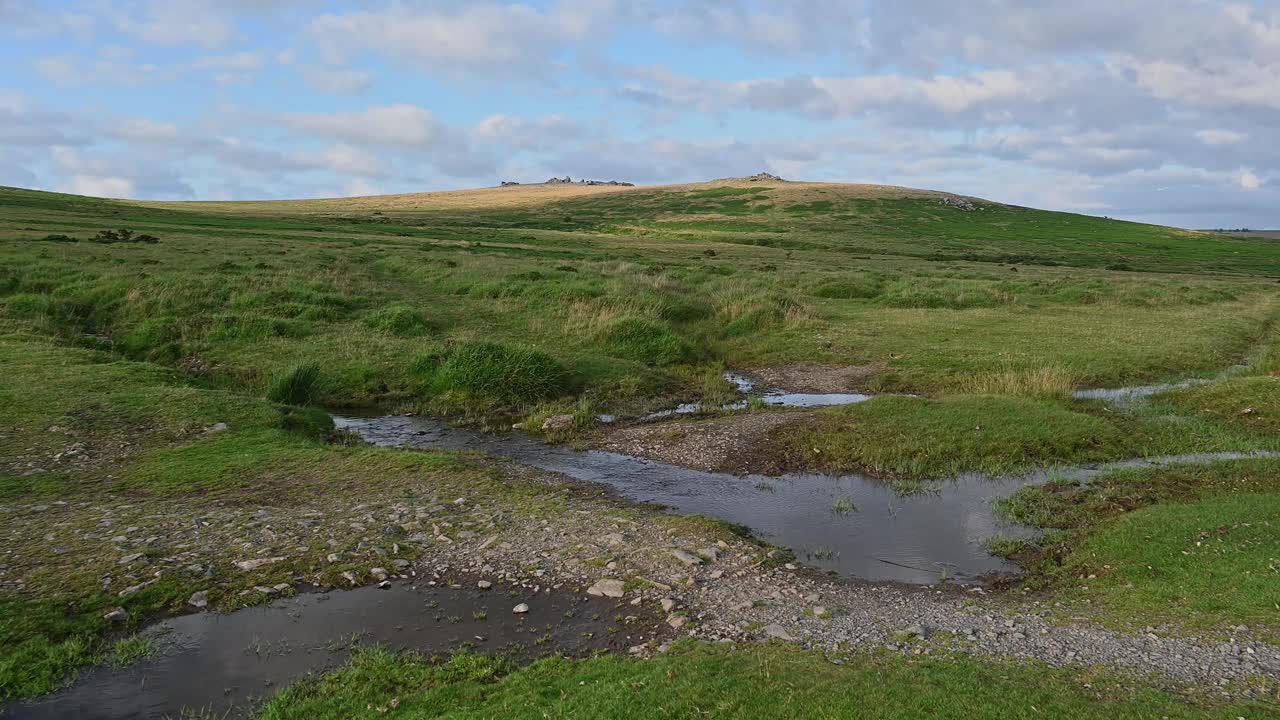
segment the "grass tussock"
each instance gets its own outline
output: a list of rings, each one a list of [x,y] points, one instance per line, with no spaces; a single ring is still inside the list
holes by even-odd
[[[566,368],[548,354],[535,348],[524,346],[513,346],[490,342],[474,341],[457,345],[435,370],[429,384],[432,391],[439,394],[455,394],[467,399],[487,401],[514,406],[527,406],[566,394],[572,387],[572,376]]]
[[[962,378],[958,383],[956,389],[960,394],[975,395],[988,395],[1054,399],[1069,399],[1078,383],[1077,375],[1066,367],[1054,366],[1030,369],[1008,369],[997,372],[975,374]]]
[[[304,406],[311,404],[320,395],[321,369],[317,363],[304,363],[292,367],[278,374],[271,382],[267,391],[267,398],[273,402],[289,405]]]
[[[695,354],[693,344],[664,325],[635,318],[622,318],[606,326],[599,335],[600,341],[607,353],[613,356],[656,366],[674,365],[692,360]]]

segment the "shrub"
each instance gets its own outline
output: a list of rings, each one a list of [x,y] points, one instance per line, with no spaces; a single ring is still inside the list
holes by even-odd
[[[689,360],[693,355],[693,347],[689,342],[662,325],[634,318],[626,318],[613,322],[602,331],[599,338],[609,355],[653,365],[670,365]]]
[[[435,371],[431,381],[431,388],[439,393],[456,392],[469,397],[514,405],[526,405],[562,395],[568,391],[571,378],[567,369],[548,354],[534,348],[509,346],[490,342],[468,342],[454,348]]]
[[[302,406],[309,404],[319,393],[320,377],[321,373],[319,365],[314,363],[304,363],[296,366],[276,376],[272,381],[268,389],[267,398],[274,402],[291,405]]]
[[[135,235],[133,230],[126,228],[122,228],[117,230],[101,230],[89,241],[107,244],[118,243],[141,243],[154,244],[159,242],[159,238],[148,234],[143,234]]]
[[[369,316],[365,320],[366,326],[374,330],[401,337],[414,337],[428,335],[436,331],[435,327],[416,310],[406,305],[394,305],[382,309]]]

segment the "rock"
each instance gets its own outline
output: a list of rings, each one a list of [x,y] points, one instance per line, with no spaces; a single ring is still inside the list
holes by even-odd
[[[620,533],[610,533],[602,537],[601,540],[605,543],[612,546],[623,544],[625,540],[623,535]]]
[[[120,559],[118,564],[122,565],[131,563],[144,557],[144,553],[134,553],[124,557]]]
[[[716,561],[719,557],[719,549],[715,547],[706,547],[698,550],[698,555],[710,561]]]
[[[623,597],[625,590],[624,582],[616,579],[601,579],[586,590],[589,595],[600,597],[619,598]]]
[[[288,591],[292,589],[290,585],[286,583],[281,583],[272,587],[277,592],[283,593]]]
[[[930,632],[927,626],[920,624],[915,624],[908,627],[903,633],[910,637],[917,637],[921,639],[928,639]]]
[[[520,603],[513,608],[512,611],[515,614],[524,614],[529,612],[529,605],[525,603]]]
[[[212,425],[205,429],[205,433],[217,433],[226,431],[228,429],[228,425],[224,422],[219,422]]]
[[[829,617],[829,613],[827,609],[823,606],[815,606],[812,608],[812,612],[815,617],[821,619]]]
[[[276,594],[280,592],[273,587],[263,586],[255,586],[254,589],[259,592],[265,594]]]
[[[353,586],[358,585],[359,581],[355,573],[351,571],[346,571],[340,574],[345,579]]]
[[[771,639],[776,639],[791,642],[795,642],[795,637],[791,635],[788,631],[779,624],[774,623],[766,626],[763,629],[764,634]]]
[[[208,603],[208,591],[201,590],[192,594],[188,600],[188,605],[200,609],[207,607]]]
[[[262,567],[286,560],[286,557],[271,557],[269,558],[259,558],[247,560],[237,561],[233,564],[242,571],[252,571]]]
[[[690,566],[699,565],[704,561],[699,557],[679,548],[671,550],[671,553],[674,557],[683,563]]]
[[[384,568],[376,567],[370,569],[370,574],[376,581],[385,581],[388,577],[388,572]]]
[[[670,615],[667,620],[668,625],[674,629],[679,630],[688,622],[686,617],[675,615]]]
[[[392,584],[389,580],[384,580],[378,583],[378,588],[383,589],[389,589]]]
[[[542,424],[541,429],[545,432],[562,432],[567,431],[573,428],[575,419],[573,415],[556,415],[548,418]]]
[[[663,598],[660,602],[661,607],[663,612],[670,613],[676,604],[674,600],[670,598]]]
[[[767,172],[760,172],[745,178],[744,179],[750,182],[786,182],[782,178],[774,174]]]
[[[492,583],[487,580],[480,580],[477,584],[478,588],[482,590],[486,590],[492,588]]]
[[[128,615],[127,611],[121,607],[115,607],[103,615],[103,619],[109,622],[119,622],[127,619]]]
[[[338,553],[330,553],[326,558],[327,562],[331,563],[338,563],[341,559],[341,555]]]

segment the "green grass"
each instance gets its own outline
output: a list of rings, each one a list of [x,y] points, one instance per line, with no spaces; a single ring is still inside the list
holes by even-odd
[[[907,397],[879,397],[866,402],[823,412],[814,421],[780,427],[772,437],[786,463],[796,466],[819,466],[832,471],[857,471],[906,480],[943,477],[971,470],[999,475],[1034,466],[1124,456],[1127,442],[1118,429],[1105,420],[1055,404],[1024,398],[988,396],[956,396],[936,400]]]
[[[907,658],[888,654],[852,656],[837,666],[820,654],[777,646],[761,646],[738,649],[687,644],[650,661],[611,657],[577,661],[551,658],[514,671],[508,665],[481,656],[461,655],[441,664],[371,649],[359,653],[349,666],[327,676],[306,680],[282,692],[261,712],[263,720],[379,717],[384,714],[405,718],[660,718],[664,717],[769,718],[1099,718],[1219,718],[1256,717],[1268,712],[1261,706],[1199,707],[1141,684],[1101,674],[1052,670],[1041,666],[993,664],[958,658]]]
[[[267,398],[271,401],[290,405],[303,406],[310,404],[318,396],[321,383],[321,370],[317,363],[308,363],[293,367],[274,378],[267,392]]]
[[[828,413],[778,439],[796,463],[909,478],[1193,449],[1243,449],[1276,445],[1274,383],[1260,374],[1161,398],[1130,415],[1062,399],[1070,385],[1108,386],[1214,375],[1233,363],[1255,358],[1255,373],[1274,372],[1280,246],[1272,240],[1201,233],[995,205],[970,214],[943,208],[934,196],[911,191],[800,185],[633,191],[512,207],[454,207],[427,203],[366,207],[348,202],[142,204],[0,187],[0,502],[95,501],[125,496],[142,504],[343,501],[402,491],[484,493],[529,516],[564,511],[562,495],[500,481],[452,453],[411,455],[325,444],[333,425],[315,406],[382,406],[463,415],[498,414],[501,426],[567,412],[584,429],[596,413],[638,413],[694,398],[717,404],[732,396],[719,371],[800,362],[866,365],[868,389],[935,396],[884,399]],[[26,593],[0,592],[0,696],[47,692],[75,668],[110,652],[103,611],[122,603],[134,619],[180,609],[194,586],[171,577],[123,600],[101,592],[101,565],[116,562],[107,548],[85,543],[55,563],[25,569]],[[160,238],[159,243],[87,242],[98,233],[123,227]],[[1255,518],[1262,508],[1225,497],[1211,518]],[[94,461],[78,465],[51,461],[74,440],[88,446]],[[1257,606],[1195,607],[1205,618],[1254,617]],[[1157,518],[1199,527],[1191,516]]]
[[[1049,530],[1036,547],[1008,550],[1023,559],[1033,574],[1028,583],[1049,588],[1076,607],[1087,604],[1094,613],[1131,627],[1163,622],[1195,630],[1223,631],[1242,623],[1262,632],[1274,632],[1280,569],[1280,460],[1254,460],[1199,467],[1113,471],[1084,485],[1062,481],[1026,488],[998,504],[998,509],[1012,519]]]

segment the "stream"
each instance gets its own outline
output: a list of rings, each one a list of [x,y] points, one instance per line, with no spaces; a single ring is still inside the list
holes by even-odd
[[[1026,485],[1041,483],[1055,476],[1083,480],[1111,468],[1209,462],[1255,456],[1241,453],[1217,453],[1153,458],[1070,468],[1046,469],[1015,476],[962,475],[911,495],[900,495],[884,483],[862,475],[787,474],[779,477],[706,472],[611,452],[554,446],[521,432],[495,434],[450,427],[442,420],[428,417],[395,415],[378,417],[334,416],[335,425],[377,446],[473,451],[503,458],[585,482],[608,485],[630,500],[660,504],[675,513],[706,515],[748,527],[762,540],[792,549],[804,564],[851,578],[927,585],[944,580],[975,582],[993,574],[1013,574],[1016,566],[987,552],[984,541],[993,536],[1032,537],[1035,530],[1003,520],[994,514],[992,501]]]

